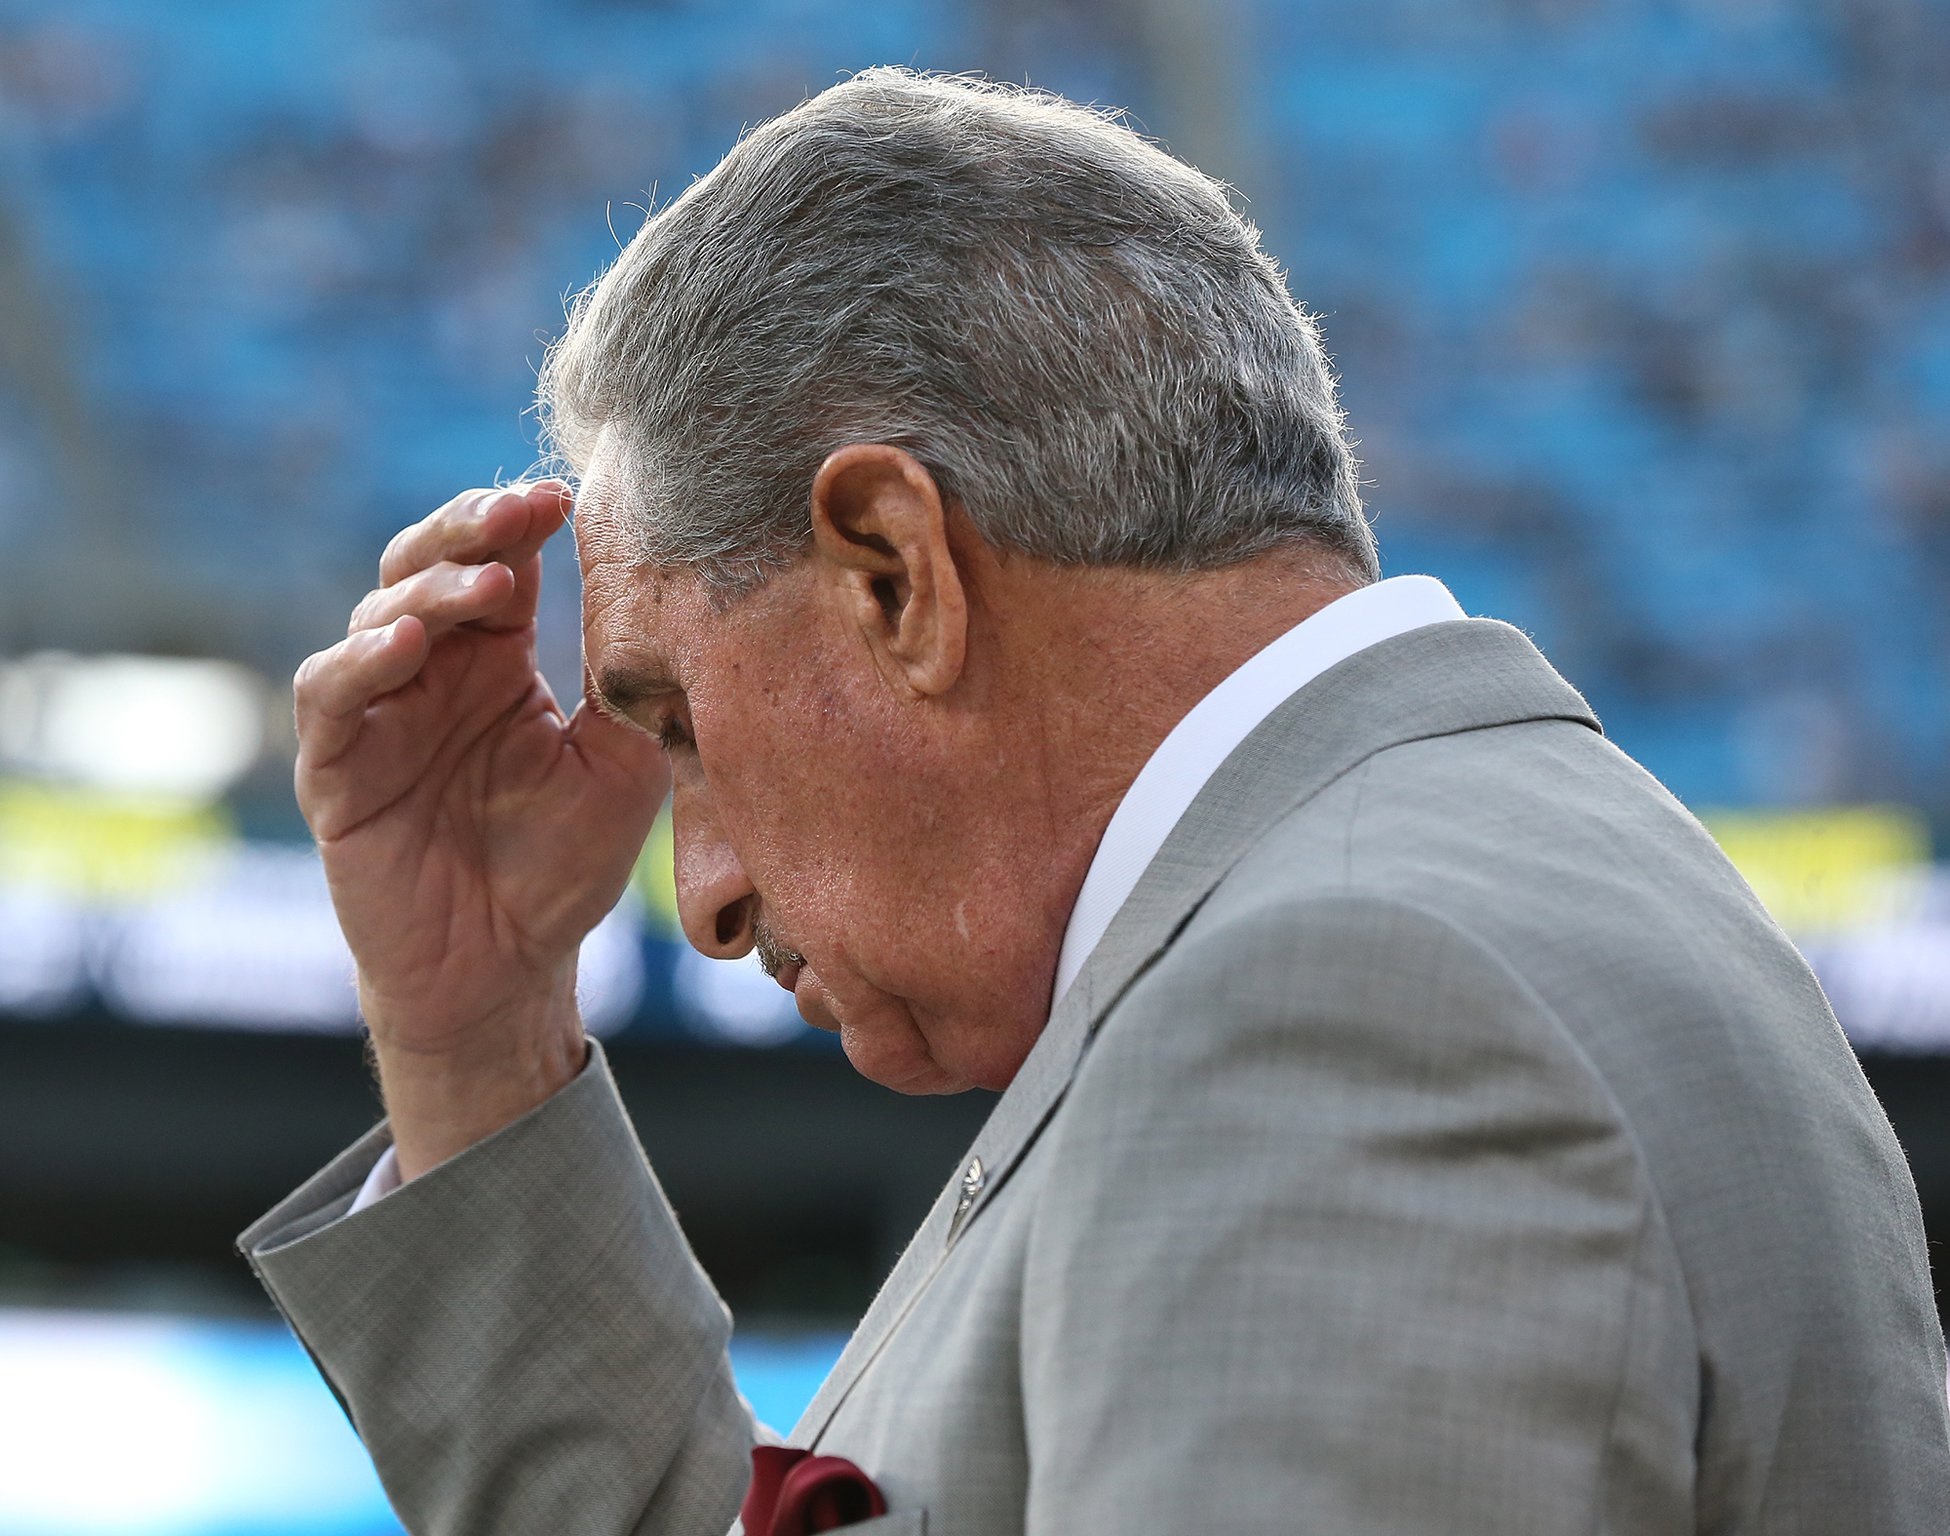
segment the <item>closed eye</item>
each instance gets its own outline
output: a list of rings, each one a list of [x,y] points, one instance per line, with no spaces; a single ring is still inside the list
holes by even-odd
[[[656,666],[629,663],[605,666],[589,675],[585,687],[599,708],[617,722],[644,729],[643,718],[660,702],[666,707],[654,726],[646,728],[665,751],[692,744],[691,736],[679,717],[683,693],[668,673]]]

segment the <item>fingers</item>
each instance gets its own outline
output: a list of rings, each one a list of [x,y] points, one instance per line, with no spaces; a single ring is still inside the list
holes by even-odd
[[[515,592],[517,583],[513,572],[504,564],[461,565],[444,561],[371,592],[355,607],[348,626],[348,633],[380,628],[408,615],[418,618],[433,638],[458,625],[490,618]]]
[[[306,659],[294,678],[294,705],[302,768],[317,768],[337,758],[356,738],[368,703],[409,683],[424,663],[432,643],[425,624],[415,617],[403,616],[383,627],[360,629],[339,644]]]
[[[517,629],[531,622],[540,581],[540,546],[564,524],[573,503],[570,491],[559,481],[542,481],[531,486],[467,491],[394,538],[381,558],[380,585],[354,609],[345,641],[306,660],[293,682],[302,771],[330,764],[356,740],[367,705],[417,677],[435,639],[458,626],[471,623],[489,629]]]
[[[380,562],[381,586],[391,586],[441,562],[472,566],[493,558],[517,570],[566,522],[573,500],[568,488],[559,481],[545,481],[524,487],[472,490],[459,495],[418,523],[400,532],[389,544]]]

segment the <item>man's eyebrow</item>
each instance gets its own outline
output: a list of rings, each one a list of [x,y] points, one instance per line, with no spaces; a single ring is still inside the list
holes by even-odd
[[[655,666],[626,663],[604,667],[595,677],[594,684],[598,702],[615,715],[626,716],[636,707],[652,698],[682,691],[669,673]]]

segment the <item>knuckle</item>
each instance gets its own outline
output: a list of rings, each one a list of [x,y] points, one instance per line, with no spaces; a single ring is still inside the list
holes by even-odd
[[[303,660],[294,673],[292,686],[295,700],[301,704],[307,702],[316,691],[319,683],[319,675],[329,663],[332,651],[314,652]]]
[[[461,493],[426,517],[393,535],[379,559],[382,585],[395,585],[429,565],[439,551],[463,539],[483,514],[510,493],[504,488],[477,487]]]
[[[408,537],[414,531],[409,528],[396,533],[389,541],[382,553],[380,561],[380,569],[383,577],[389,572],[397,569],[404,558]]]

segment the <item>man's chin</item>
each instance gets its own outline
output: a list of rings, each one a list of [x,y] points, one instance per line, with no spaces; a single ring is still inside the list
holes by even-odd
[[[941,1066],[932,1055],[927,1041],[904,1008],[892,1005],[874,1010],[866,1019],[841,1018],[835,1025],[844,1051],[856,1071],[873,1082],[905,1095],[956,1094],[971,1086],[967,1080]]]
[[[942,1067],[931,1054],[929,1043],[901,1000],[875,991],[843,1001],[836,999],[807,964],[795,977],[794,1000],[802,1019],[811,1027],[839,1035],[843,1050],[856,1071],[869,1080],[900,1093],[914,1095],[959,1093],[972,1085],[967,1079]]]
[[[849,1027],[843,1025],[839,1031],[843,1050],[856,1071],[876,1084],[905,1095],[948,1095],[962,1092],[972,1086],[968,1081],[943,1069],[926,1054],[906,1049],[888,1050],[881,1041],[867,1039]]]

